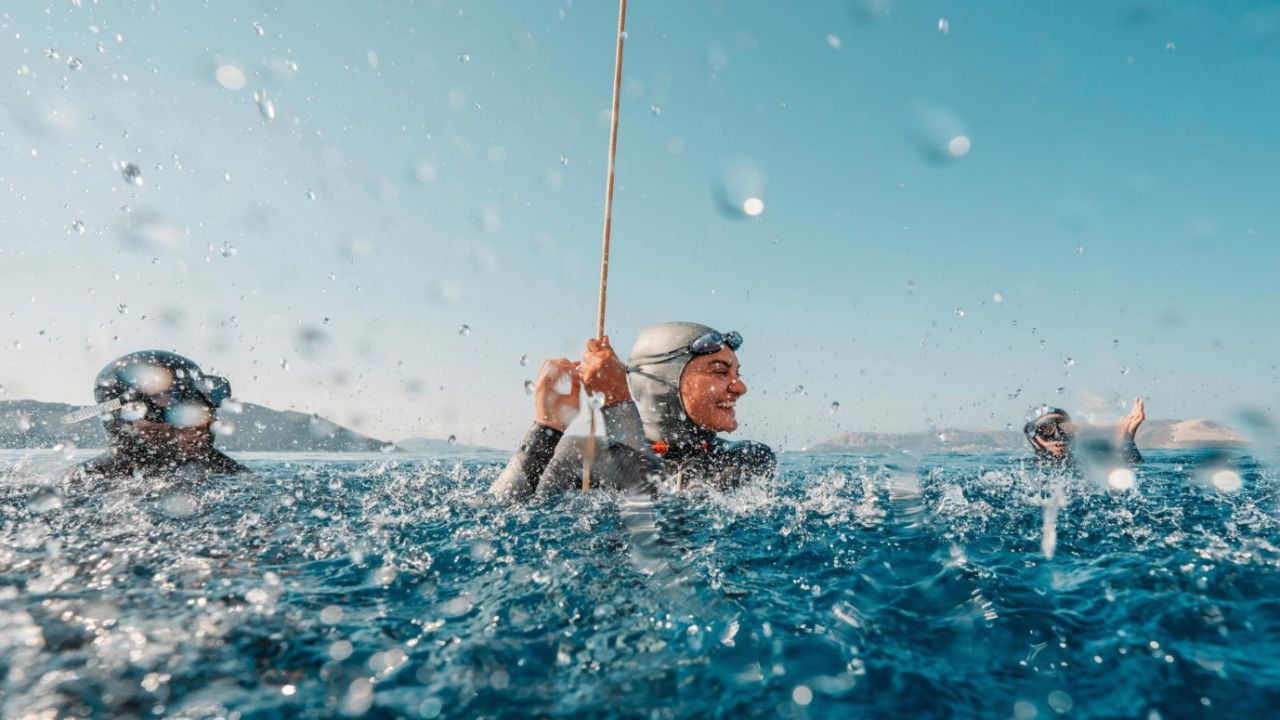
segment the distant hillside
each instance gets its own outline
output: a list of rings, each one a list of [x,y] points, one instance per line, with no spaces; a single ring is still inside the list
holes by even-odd
[[[843,433],[810,447],[812,452],[891,452],[905,449],[915,452],[988,452],[1026,449],[1027,442],[1020,431],[974,431],[949,429],[934,433],[879,433],[857,432]],[[1148,420],[1138,432],[1137,443],[1140,449],[1189,449],[1207,447],[1228,447],[1245,444],[1246,440],[1239,432],[1220,422],[1204,419],[1188,420]],[[1084,433],[1106,437],[1113,431],[1110,427],[1091,427],[1083,429]]]
[[[362,435],[318,416],[290,411],[278,411],[245,402],[241,414],[225,413],[221,416],[235,427],[232,433],[219,436],[216,446],[227,451],[300,452],[377,452],[389,447],[389,443]],[[79,448],[101,448],[106,446],[106,436],[99,421],[91,420],[65,426],[60,420],[62,416],[79,407],[64,404],[22,400],[18,401],[0,401],[0,449],[48,448],[69,441]]]

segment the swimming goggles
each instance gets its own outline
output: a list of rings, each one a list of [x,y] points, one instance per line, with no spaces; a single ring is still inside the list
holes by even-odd
[[[1041,424],[1038,424],[1035,428],[1035,432],[1037,436],[1044,440],[1065,439],[1071,437],[1075,432],[1075,425],[1069,421],[1057,419],[1050,419]]]
[[[136,387],[129,388],[123,396],[69,413],[61,418],[62,424],[73,424],[125,408],[121,416],[129,421],[143,419],[158,423],[167,423],[170,409],[182,405],[196,404],[215,409],[232,396],[229,381],[222,377],[202,374],[195,377],[187,371],[177,370],[169,388],[159,393],[146,394]]]
[[[643,356],[632,361],[628,369],[633,370],[639,366],[664,363],[689,355],[697,356],[716,353],[726,346],[735,352],[743,345],[743,336],[735,330],[724,333],[712,330],[692,340],[687,346],[664,353],[651,356]]]

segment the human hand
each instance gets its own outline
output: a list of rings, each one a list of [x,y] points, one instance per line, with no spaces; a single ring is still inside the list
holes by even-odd
[[[613,350],[607,336],[599,340],[591,339],[587,340],[587,349],[579,365],[579,372],[584,386],[589,394],[601,393],[604,397],[604,406],[630,401],[632,398],[627,381],[627,372],[625,366]]]
[[[577,363],[564,358],[547,359],[542,363],[534,388],[534,394],[536,421],[543,425],[563,432],[579,413],[581,384],[577,371]]]
[[[1133,439],[1139,427],[1146,419],[1144,402],[1140,397],[1135,399],[1131,410],[1129,414],[1121,420],[1117,428],[1117,436],[1122,439]]]

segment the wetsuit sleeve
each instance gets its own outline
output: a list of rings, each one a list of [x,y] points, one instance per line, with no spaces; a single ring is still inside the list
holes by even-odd
[[[537,488],[541,477],[550,463],[564,433],[536,422],[526,435],[518,449],[502,472],[489,489],[491,495],[508,502],[522,500],[532,496]]]
[[[220,451],[214,450],[209,464],[212,472],[223,474],[253,474],[252,470]]]
[[[636,403],[632,401],[626,401],[604,407],[601,412],[603,418],[607,444],[611,446],[616,445],[624,445],[631,448],[642,451],[648,450],[648,443],[645,438],[643,426]]]
[[[1140,464],[1144,462],[1144,459],[1136,446],[1135,439],[1131,436],[1121,441],[1121,445],[1119,449],[1122,460],[1129,464]]]

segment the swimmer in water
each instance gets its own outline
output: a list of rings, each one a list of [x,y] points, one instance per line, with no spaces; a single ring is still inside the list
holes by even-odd
[[[763,444],[748,442],[730,443],[717,435],[737,429],[736,402],[748,391],[740,376],[736,352],[743,340],[737,332],[722,334],[705,325],[677,322],[651,326],[643,330],[632,351],[630,364],[623,365],[606,340],[587,342],[587,351],[578,364],[562,358],[544,362],[535,386],[536,420],[520,448],[489,491],[500,499],[517,500],[581,486],[584,444],[580,438],[562,442],[564,431],[579,411],[579,389],[602,397],[605,439],[592,464],[593,485],[599,476],[605,486],[653,494],[660,478],[672,480],[678,489],[700,484],[732,488],[751,477],[772,475],[777,465],[773,451]]]
[[[72,413],[63,418],[64,423],[78,422],[93,417],[101,417],[108,437],[108,452],[75,468],[76,473],[85,476],[118,477],[145,475],[231,474],[249,472],[247,468],[214,448],[211,424],[218,406],[231,397],[230,384],[223,378],[204,374],[194,362],[176,354],[155,349],[128,354],[107,365],[97,376],[94,387],[96,406]]]
[[[1041,406],[1032,411],[1031,418],[1024,427],[1024,433],[1033,448],[1037,463],[1053,466],[1072,466],[1075,462],[1071,448],[1076,429],[1068,413],[1062,409],[1046,406]],[[1137,431],[1146,418],[1144,400],[1135,397],[1131,412],[1119,422],[1116,432],[1116,443],[1121,459],[1130,464],[1137,464],[1144,461],[1136,446],[1135,436]]]

